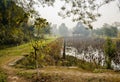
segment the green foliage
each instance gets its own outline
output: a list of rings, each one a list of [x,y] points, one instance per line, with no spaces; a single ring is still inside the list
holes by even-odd
[[[49,24],[44,28],[42,29],[44,34],[50,34],[51,26],[51,24]]]
[[[39,67],[48,66],[52,66],[50,65],[55,66],[76,66],[85,70],[92,71],[97,68],[102,68],[102,67],[97,65],[93,63],[86,62],[76,58],[77,57],[70,56],[66,56],[66,59],[64,60],[62,59],[61,50],[61,46],[62,48],[61,43],[62,43],[61,39],[58,39],[48,44],[45,44],[42,50],[38,50],[42,48],[39,48],[40,46],[38,48],[37,54],[38,56],[38,61]],[[26,69],[33,68],[31,69],[35,68],[35,55],[32,51],[32,53],[27,55],[23,60],[18,62],[17,66],[19,67],[28,68]],[[38,44],[40,45],[42,44]]]
[[[46,19],[42,18],[36,18],[35,24],[33,25],[35,25],[36,35],[36,36],[39,40],[40,38],[44,38],[43,34],[44,36],[45,32],[46,28],[47,30],[48,23]]]
[[[92,71],[97,68],[102,68],[102,67],[93,63],[91,63],[75,58],[77,57],[69,56],[67,54],[66,59],[62,64],[62,65],[67,66],[76,66],[83,69],[84,70]]]
[[[0,69],[0,82],[7,82],[7,75],[3,72],[4,71]]]
[[[117,37],[118,33],[118,31],[117,27],[112,26],[107,24],[104,24],[103,27],[95,30],[94,31],[95,34],[101,36],[113,37]]]
[[[76,58],[72,56],[66,56],[66,60],[63,61],[62,65],[67,66],[76,66],[77,65]]]
[[[27,54],[26,57],[21,60],[16,63],[18,63],[17,67],[23,68],[27,68],[32,69],[36,68],[35,63],[35,58],[34,53],[31,52],[28,56]],[[22,64],[19,64],[20,63]]]
[[[86,62],[84,61],[80,61],[79,59],[78,63],[78,67],[84,69],[85,70],[92,71],[97,68],[102,68],[102,67],[93,63]]]
[[[113,37],[117,37],[118,31],[117,27],[110,26],[112,27],[109,28],[105,27],[104,26],[103,31],[106,36]]]
[[[59,12],[58,15],[64,18],[68,17],[72,17],[73,23],[75,21],[79,21],[83,23],[89,27],[91,30],[93,28],[91,23],[95,22],[97,19],[97,18],[101,16],[101,15],[98,11],[99,8],[104,5],[114,0],[102,0],[99,2],[95,0],[73,0],[75,1],[71,0],[73,1],[69,0],[65,0],[65,3],[71,6],[70,7],[70,8],[66,6],[68,5],[63,5],[61,8],[62,11]]]
[[[97,73],[103,73],[105,71],[102,69],[96,69],[92,72]]]
[[[108,37],[104,46],[104,52],[106,57],[105,57],[108,70],[109,69],[111,69],[111,62],[114,57],[115,57],[116,53],[116,44],[109,38]]]
[[[23,43],[24,41],[28,41],[30,37],[29,35],[32,33],[29,33],[33,31],[29,28],[32,28],[27,25],[28,17],[27,13],[25,12],[24,11],[21,7],[17,6],[12,0],[0,0],[0,32],[1,30],[0,35],[0,45],[13,45]]]
[[[52,42],[48,44],[47,45],[45,41],[40,42],[42,41],[39,41],[36,46],[38,49],[36,55],[37,53],[37,59],[39,67],[42,67],[48,65],[58,65],[61,57],[60,56],[61,48],[61,44],[60,40],[56,40]],[[15,66],[19,67],[28,68],[29,69],[30,68],[34,69],[32,68],[36,68],[36,58],[34,57],[36,57],[34,52],[32,52],[26,56],[25,57],[23,60],[19,61],[17,65]]]
[[[18,66],[21,67],[33,69],[36,68],[36,61],[40,62],[39,63],[39,67],[43,67],[44,62],[43,58],[44,60],[44,55],[43,51],[44,47],[43,48],[44,44],[40,42],[38,42],[37,45],[36,44],[34,46],[36,47],[37,46],[37,48],[40,48],[36,51],[38,52],[31,52],[30,54],[26,55],[25,54],[25,58],[19,61],[18,62],[19,65]],[[38,46],[38,43],[39,43],[40,46]],[[19,64],[19,63],[20,63],[21,64]]]
[[[23,72],[19,71],[18,73],[17,71],[17,75],[22,76],[20,77],[24,77],[28,79],[32,79],[35,74],[36,73],[30,73],[32,72],[27,73],[29,72]]]
[[[62,7],[61,6],[61,10],[62,11],[58,12],[58,15],[64,18],[68,17],[72,17],[72,20],[75,21],[79,21],[83,23],[89,27],[91,29],[93,28],[91,24],[92,23],[97,20],[97,18],[101,16],[101,15],[98,11],[99,8],[104,5],[109,3],[110,2],[115,0],[102,0],[99,2],[95,0],[73,0],[75,1],[71,0],[61,0],[65,2],[62,3],[64,3]],[[20,1],[15,0],[15,2],[21,6],[22,8],[23,6],[23,9],[30,12],[30,13],[34,13],[29,11],[33,11],[34,9],[34,5],[38,5],[38,8],[40,4],[41,5],[44,7],[45,7],[47,3],[48,6],[53,6],[55,1],[57,0],[43,0],[45,1],[37,0],[39,1],[34,0],[29,1],[29,2],[26,0],[22,1],[24,0],[18,0]],[[71,7],[66,7],[69,5]],[[39,2],[39,5],[38,3]],[[24,4],[25,3],[27,4]],[[65,5],[66,4],[68,5]]]

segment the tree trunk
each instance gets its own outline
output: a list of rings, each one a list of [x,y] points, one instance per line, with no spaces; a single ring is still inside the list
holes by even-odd
[[[35,54],[35,58],[36,66],[37,78],[39,78],[39,70],[38,61],[37,52],[37,48],[34,47]]]
[[[66,43],[64,38],[64,40],[63,51],[63,59],[65,59],[66,53],[65,54]]]
[[[111,58],[108,57],[106,64],[107,62],[107,69],[111,69]]]

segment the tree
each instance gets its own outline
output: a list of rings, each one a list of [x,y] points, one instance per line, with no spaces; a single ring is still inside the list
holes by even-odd
[[[79,34],[83,36],[88,36],[90,32],[87,28],[86,29],[84,25],[83,27],[83,24],[79,22],[77,24],[73,29],[73,33],[75,34]]]
[[[68,36],[69,32],[68,29],[64,23],[62,23],[59,27],[59,33],[63,38],[63,59],[67,58],[66,57],[66,51],[65,53],[66,45],[66,38],[64,37]]]
[[[51,32],[51,27],[52,29],[51,23],[47,23],[49,24],[44,28],[42,29],[44,34],[50,34]]]
[[[36,36],[38,39],[42,38],[44,32],[42,32],[44,28],[45,30],[45,28],[48,24],[47,20],[43,18],[37,18],[34,24],[35,26],[36,31],[37,30],[36,34],[37,32]]]
[[[62,11],[58,12],[58,15],[64,18],[68,17],[72,17],[73,19],[73,21],[78,21],[83,23],[88,26],[88,27],[92,29],[92,27],[91,23],[97,20],[97,18],[101,16],[99,12],[98,11],[100,7],[112,1],[115,1],[113,0],[103,0],[99,1],[95,0],[60,0],[64,2],[64,4],[61,8],[61,10]],[[46,6],[46,5],[50,6],[52,5],[53,7],[55,0],[37,0],[39,1],[33,0],[28,0],[30,1],[26,0],[13,0],[18,4],[23,8],[25,8],[23,9],[30,12],[30,13],[34,11],[33,5],[35,5],[35,4],[39,6],[39,5]],[[69,5],[71,7],[66,7]]]
[[[26,11],[25,13],[23,9],[15,4],[16,3],[10,0],[0,0],[0,28],[1,26],[0,31],[1,29],[0,38],[0,44],[2,45],[7,44],[5,45],[12,44],[20,44],[22,41],[23,43],[24,37],[25,39],[23,31],[24,28],[22,28],[23,26],[23,24],[27,24],[28,18]]]
[[[106,63],[107,69],[111,69],[111,62],[115,56],[116,54],[116,44],[109,38],[108,37],[104,46],[104,50]]]
[[[41,59],[43,58],[43,55],[42,55],[43,53],[42,53],[43,52],[43,47],[44,47],[44,45],[42,45],[42,43],[44,41],[40,40],[41,37],[41,30],[46,27],[48,24],[47,20],[43,18],[36,18],[35,23],[34,23],[35,28],[38,31],[36,32],[37,34],[36,34],[37,40],[36,40],[32,42],[32,46],[34,50],[34,55],[35,55],[35,63],[36,63],[37,78],[39,78],[39,69],[38,68],[39,68],[38,61],[39,59],[38,58],[41,57]],[[38,53],[40,53],[40,55]],[[40,40],[40,41],[39,40]]]
[[[118,28],[114,26],[108,24],[104,24],[103,27],[98,29],[94,30],[94,34],[95,32],[97,35],[101,35],[104,36],[102,35],[109,37],[117,37],[118,33]]]
[[[93,30],[94,34],[99,36],[103,36],[103,32],[101,28],[98,28]]]
[[[55,36],[59,34],[57,27],[56,23],[55,25],[54,23],[51,28],[51,34],[53,34]]]
[[[68,29],[64,23],[62,23],[59,27],[59,34],[62,36],[68,36],[69,31],[68,30]]]
[[[110,2],[111,1],[115,1],[113,0],[103,0],[99,1],[95,0],[65,0],[65,3],[63,7],[61,7],[62,11],[58,12],[60,13],[58,14],[64,18],[72,16],[73,20],[73,21],[77,21],[81,22],[86,25],[90,28],[92,29],[92,27],[91,23],[96,21],[98,17],[100,17],[101,16],[99,12],[98,11],[100,7]],[[69,5],[72,5],[70,7],[66,7]]]

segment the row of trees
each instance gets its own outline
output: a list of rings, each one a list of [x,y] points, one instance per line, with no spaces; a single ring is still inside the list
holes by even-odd
[[[101,36],[113,37],[117,37],[119,35],[119,31],[118,26],[119,28],[118,24],[115,23],[114,25],[110,25],[105,23],[103,26],[103,27],[91,30],[92,29],[89,29],[86,27],[80,22],[78,22],[75,27],[72,28],[74,29],[68,29],[68,28],[63,22],[59,27],[58,29],[56,25],[55,24],[51,30],[51,33],[55,35],[68,36],[68,35],[83,36],[90,36],[94,35]]]
[[[76,34],[82,36],[92,36],[93,34],[98,36],[102,36],[113,37],[117,37],[119,33],[119,31],[118,27],[119,27],[118,23],[114,23],[114,25],[110,25],[105,23],[103,26],[103,27],[96,29],[91,30],[91,29],[86,28],[82,23],[78,22],[77,24],[73,29],[73,34]]]
[[[54,35],[68,36],[72,35],[75,34],[73,35],[87,36],[90,34],[90,30],[86,28],[85,27],[81,22],[78,22],[75,27],[72,28],[74,29],[69,29],[63,22],[59,27],[58,29],[56,25],[54,26],[53,27],[51,31],[51,33],[56,34]]]
[[[113,26],[108,24],[104,24],[102,28],[100,28],[93,30],[93,34],[94,33],[99,36],[104,36],[113,37],[117,37],[119,31],[117,27],[118,26]]]
[[[70,30],[68,28],[65,24],[66,23],[62,23],[59,27],[58,29],[57,26],[58,25],[53,25],[51,29],[51,34],[56,35],[64,36],[68,36],[70,34]]]

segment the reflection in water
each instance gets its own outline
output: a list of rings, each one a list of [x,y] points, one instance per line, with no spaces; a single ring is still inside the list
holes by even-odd
[[[66,47],[66,55],[70,55],[71,56],[77,57],[78,59],[85,60],[85,61],[95,63],[102,66],[105,66],[106,62],[105,64],[105,58],[104,54],[102,50],[94,49],[90,46],[89,46],[86,52],[84,49],[82,52],[78,52],[78,50],[76,48],[72,47]],[[112,60],[112,66],[114,70],[120,70],[120,65],[116,65]]]

